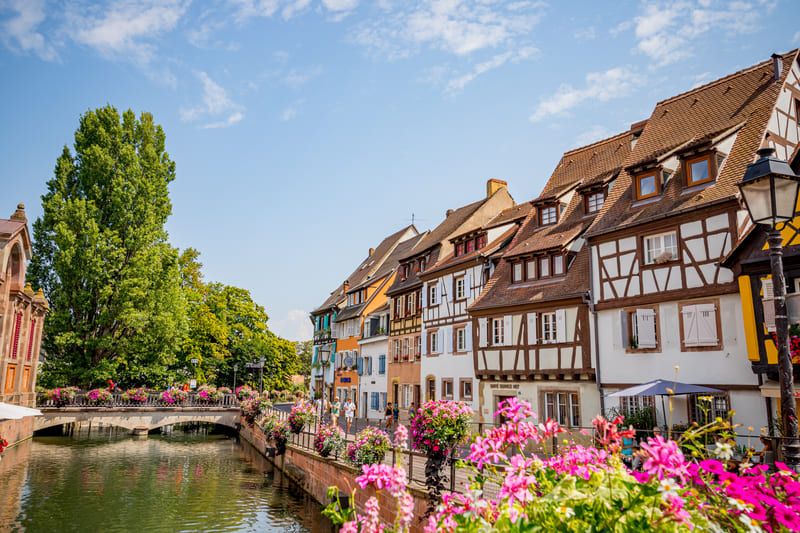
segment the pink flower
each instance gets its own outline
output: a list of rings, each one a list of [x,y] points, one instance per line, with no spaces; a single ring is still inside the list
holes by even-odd
[[[414,498],[409,492],[403,492],[398,499],[398,525],[402,528],[409,528],[414,517]]]
[[[378,500],[373,496],[367,500],[365,507],[365,518],[363,523],[365,532],[372,533],[382,533],[385,527],[380,523],[379,513],[380,509]]]
[[[396,429],[394,433],[394,442],[396,446],[403,449],[407,448],[408,442],[408,436],[409,436],[407,428],[403,425],[399,424]]]
[[[378,490],[386,489],[391,494],[396,497],[406,490],[407,478],[405,470],[401,467],[394,466],[390,466],[383,464],[362,465],[362,475],[357,477],[355,481],[360,485],[362,489],[372,485]]]
[[[350,521],[341,525],[340,529],[340,533],[358,533],[358,521]]]
[[[667,441],[660,436],[648,439],[647,443],[642,443],[641,447],[646,453],[646,459],[643,466],[643,470],[649,474],[658,478],[671,477],[684,481],[688,474],[687,465],[683,455],[676,442],[671,440]]]

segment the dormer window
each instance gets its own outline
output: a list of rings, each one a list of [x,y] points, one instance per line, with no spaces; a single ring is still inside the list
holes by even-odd
[[[516,283],[523,280],[523,262],[515,262],[512,266],[512,282]]]
[[[409,264],[405,264],[401,266],[400,271],[400,275],[401,281],[403,281],[407,279],[409,275],[410,270],[410,266]]]
[[[642,200],[658,196],[661,192],[661,186],[660,171],[657,169],[644,172],[636,175],[634,179],[635,185],[635,192],[636,200]]]
[[[536,256],[521,260],[512,263],[512,283],[517,283],[526,280],[530,281],[540,279],[563,276],[566,272],[566,257],[561,253],[557,252],[544,255]]]
[[[465,247],[465,243],[461,242],[456,245],[455,252],[455,256],[460,256],[464,254]]]
[[[551,205],[549,206],[541,207],[539,211],[539,221],[541,226],[555,224],[557,221],[557,209],[555,205]]]
[[[685,161],[685,165],[686,181],[687,187],[690,187],[714,181],[715,177],[712,162],[712,154],[707,154],[690,158]]]
[[[600,190],[598,191],[593,191],[585,193],[584,197],[585,201],[585,209],[586,213],[593,213],[597,212],[601,209],[604,204],[606,194],[605,190]]]
[[[476,251],[486,246],[487,238],[485,233],[484,233],[477,236],[464,240],[455,244],[454,253],[456,257]]]
[[[474,251],[475,249],[475,242],[472,238],[466,242],[466,253],[470,253]]]

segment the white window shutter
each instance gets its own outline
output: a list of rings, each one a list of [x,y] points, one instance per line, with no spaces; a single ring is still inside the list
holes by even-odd
[[[699,345],[698,327],[697,306],[693,305],[687,305],[682,308],[681,312],[681,316],[683,328],[683,338],[685,346],[695,346]]]
[[[452,326],[446,326],[440,330],[442,336],[441,339],[441,348],[442,353],[451,354],[453,350],[452,341],[453,341],[452,334]]]
[[[421,305],[424,311],[427,307],[428,286],[427,283],[424,283],[421,292]]]
[[[425,355],[427,352],[427,332],[423,330],[421,334],[421,345],[420,352],[421,350],[421,355]]]
[[[651,309],[637,309],[636,312],[637,327],[638,333],[638,347],[648,349],[657,347],[655,315],[655,311]]]
[[[487,346],[487,318],[478,318],[479,330],[479,347],[483,348]]]
[[[507,345],[506,346],[514,344],[513,340],[513,324],[511,315],[505,315],[503,318],[504,324],[503,335],[504,333],[503,345]]]
[[[774,297],[773,286],[771,278],[762,278],[761,283],[763,298],[762,303],[762,307],[764,318],[764,322],[769,332],[775,331],[775,313],[773,301]]]
[[[631,343],[631,332],[629,331],[628,316],[628,312],[621,309],[620,313],[620,330],[622,346],[624,348],[628,348]]]
[[[538,343],[537,334],[536,328],[537,328],[537,313],[527,313],[527,341],[529,345],[534,345]]]
[[[471,299],[473,295],[472,292],[472,288],[473,282],[472,277],[472,268],[468,268],[466,272],[464,279],[464,293],[466,298]]]
[[[567,342],[566,335],[567,334],[566,327],[566,313],[564,309],[559,309],[555,311],[556,321],[556,342],[561,343]]]
[[[696,316],[698,336],[698,344],[705,346],[713,346],[718,344],[718,336],[716,314],[716,306],[713,304],[701,304],[696,306]]]
[[[468,322],[465,327],[464,331],[465,339],[465,350],[468,354],[472,352],[472,322]]]

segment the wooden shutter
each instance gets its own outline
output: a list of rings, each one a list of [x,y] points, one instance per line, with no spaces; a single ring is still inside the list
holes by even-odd
[[[527,343],[530,345],[534,345],[538,343],[537,334],[537,313],[527,313]]]
[[[479,347],[483,348],[487,346],[487,318],[478,318],[479,330]]]
[[[556,323],[556,342],[561,343],[566,343],[566,313],[564,309],[559,309],[555,311]]]
[[[637,309],[636,314],[638,338],[638,347],[646,349],[657,348],[655,313],[654,309]]]
[[[717,310],[715,304],[699,304],[695,306],[696,308],[696,314],[698,338],[698,344],[704,346],[714,346],[719,343],[717,327]]]
[[[451,354],[453,351],[453,343],[452,326],[447,326],[439,330],[440,331],[441,353]]]
[[[428,298],[428,294],[429,288],[427,283],[424,283],[422,288],[420,297],[423,310],[427,308],[428,304],[427,300]]]
[[[513,323],[511,315],[505,315],[503,318],[503,345],[507,346],[513,344]]]
[[[472,352],[472,322],[468,322],[465,326],[464,330],[465,340],[465,350],[468,354]]]
[[[697,306],[695,305],[687,305],[682,307],[681,314],[683,329],[683,340],[685,346],[699,346]]]
[[[473,281],[472,268],[468,268],[466,272],[464,279],[464,289],[465,297],[468,299],[473,296],[472,291],[473,285]]]
[[[622,346],[625,350],[629,347],[631,343],[631,334],[629,330],[629,326],[628,322],[629,318],[629,312],[622,310],[620,312],[620,330]]]
[[[14,333],[12,338],[12,342],[11,359],[16,359],[18,351],[19,341],[20,332],[22,319],[22,313],[17,313],[15,318]]]

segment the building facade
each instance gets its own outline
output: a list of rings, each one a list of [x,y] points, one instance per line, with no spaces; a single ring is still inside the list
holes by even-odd
[[[48,304],[41,289],[35,292],[25,278],[27,263],[31,257],[31,243],[23,204],[19,204],[16,210],[9,219],[0,219],[0,385],[0,402],[31,406],[35,405],[35,391],[37,371],[44,325]]]
[[[375,420],[383,419],[387,401],[387,374],[389,338],[388,330],[389,326],[389,307],[388,303],[365,316],[362,338],[358,341],[361,355],[358,364],[358,369],[360,377],[360,402],[358,402],[358,409],[359,417]]]

